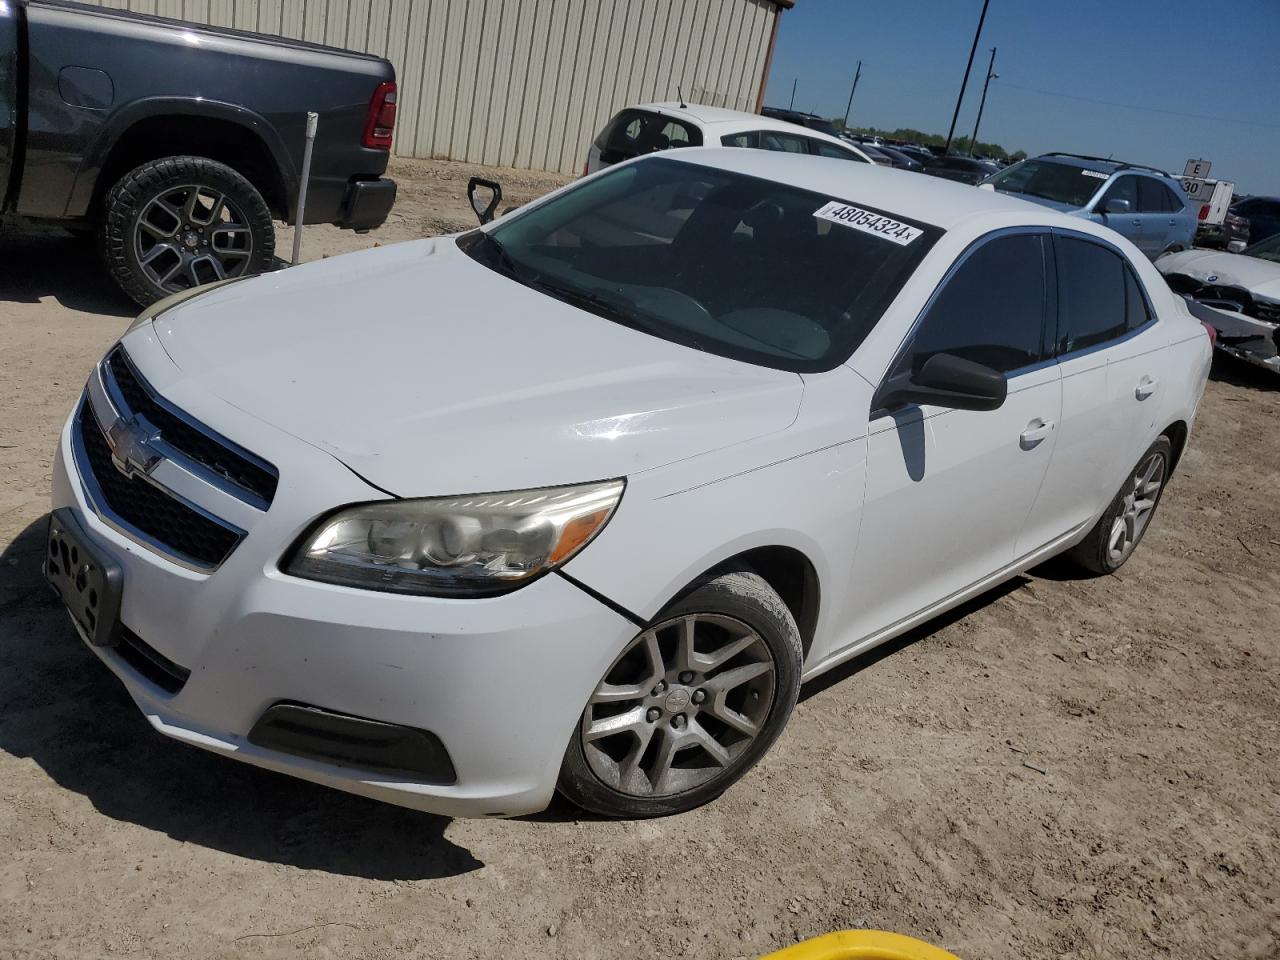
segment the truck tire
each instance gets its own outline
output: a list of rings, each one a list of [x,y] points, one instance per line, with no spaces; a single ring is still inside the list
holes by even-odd
[[[176,156],[150,161],[126,173],[107,193],[100,223],[100,250],[109,272],[121,289],[143,307],[174,293],[215,280],[259,273],[271,262],[274,252],[274,229],[269,208],[261,194],[245,177],[222,163],[196,156]]]

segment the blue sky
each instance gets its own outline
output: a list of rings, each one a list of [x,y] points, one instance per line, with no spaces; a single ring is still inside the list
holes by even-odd
[[[1068,150],[1153,164],[1179,174],[1188,157],[1205,157],[1213,162],[1212,176],[1236,181],[1238,192],[1280,194],[1280,0],[1231,0],[1227,3],[1170,0],[991,0],[956,134],[971,134],[990,48],[999,48],[979,138],[1031,153]],[[782,18],[765,103],[786,107],[797,78],[796,108],[843,117],[856,62],[864,64],[849,123],[855,126],[910,127],[946,136],[982,0],[915,0],[878,4],[857,0],[800,0]]]

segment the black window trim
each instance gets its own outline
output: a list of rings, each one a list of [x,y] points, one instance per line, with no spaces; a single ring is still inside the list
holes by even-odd
[[[1053,354],[1052,361],[1056,363],[1079,358],[1118,345],[1144,332],[1160,321],[1144,283],[1127,255],[1116,245],[1101,237],[1060,227],[1051,227],[1048,232],[1053,239],[1052,267],[1054,276],[1053,293],[1053,335],[1050,345]],[[1057,246],[1057,237],[1084,241],[1099,246],[1119,257],[1124,268],[1132,274],[1146,305],[1149,319],[1142,326],[1126,331],[1123,335],[1086,347],[1064,353],[1058,352],[1059,334],[1062,326],[1061,301],[1058,296],[1057,281],[1058,253]],[[1127,324],[1127,305],[1126,301],[1126,328]]]
[[[890,415],[893,411],[880,405],[880,400],[887,388],[892,374],[910,348],[921,324],[945,288],[972,255],[992,241],[1008,236],[1031,235],[1043,238],[1042,254],[1044,258],[1045,286],[1045,298],[1042,308],[1041,331],[1041,353],[1051,353],[1056,347],[1057,305],[1056,254],[1052,252],[1052,227],[1021,224],[1020,226],[999,228],[974,239],[953,262],[930,294],[894,353],[873,394],[869,414],[869,422]],[[1048,356],[1041,361],[1008,371],[1004,374],[1008,380],[1041,370],[1058,362],[1056,357]],[[1050,327],[1051,313],[1055,332],[1055,341],[1045,342]]]

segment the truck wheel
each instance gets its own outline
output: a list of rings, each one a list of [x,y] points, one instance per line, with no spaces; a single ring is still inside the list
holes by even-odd
[[[269,264],[274,252],[274,229],[269,208],[261,195],[246,178],[227,166],[203,157],[175,156],[149,162],[130,171],[112,187],[106,198],[100,229],[101,253],[114,280],[132,299],[145,306],[167,296],[212,281],[260,272]]]

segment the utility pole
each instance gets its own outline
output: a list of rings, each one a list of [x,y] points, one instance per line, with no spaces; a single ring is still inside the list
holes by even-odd
[[[974,37],[965,72],[944,149],[944,155],[949,151],[954,135],[955,128],[976,51],[990,0],[983,0],[983,5],[978,25]]]
[[[789,109],[793,110],[794,106],[796,91],[796,87],[798,78],[793,78],[793,86],[789,108]]]
[[[861,68],[861,60],[859,60],[857,66],[848,102],[844,119],[844,128],[847,133],[849,118],[852,102],[860,76]]]
[[[994,46],[991,50],[991,56],[978,112],[971,141],[969,155],[973,157],[977,139],[978,131],[985,105],[985,101],[990,81],[999,77],[994,71],[994,61],[996,54],[996,50]]]

